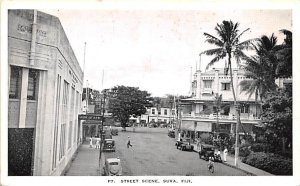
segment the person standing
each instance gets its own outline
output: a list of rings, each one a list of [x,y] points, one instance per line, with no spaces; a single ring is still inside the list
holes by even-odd
[[[92,140],[92,136],[90,139],[90,143],[89,147],[92,148],[93,143]]]
[[[130,137],[128,136],[127,144],[127,148],[129,148],[130,145],[132,148],[131,140],[130,142]]]
[[[225,163],[227,161],[226,157],[227,159],[228,150],[226,146],[223,152],[224,159],[223,157]]]
[[[100,149],[100,139],[97,139],[96,144],[96,149]]]

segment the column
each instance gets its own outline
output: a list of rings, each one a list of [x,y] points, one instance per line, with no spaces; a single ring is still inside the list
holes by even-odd
[[[19,128],[25,128],[26,117],[27,99],[28,80],[29,70],[28,68],[27,68],[22,68],[22,76],[21,87],[20,104],[20,109],[19,124]]]
[[[196,98],[201,99],[201,71],[199,70],[197,71],[197,75],[196,82],[197,80],[196,85]]]
[[[213,88],[214,93],[219,93],[219,70],[217,69],[215,69],[215,73],[214,86],[214,90]]]

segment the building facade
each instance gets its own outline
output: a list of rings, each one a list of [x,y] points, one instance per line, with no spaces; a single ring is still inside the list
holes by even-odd
[[[236,112],[232,90],[230,75],[225,73],[224,69],[214,69],[206,72],[202,72],[199,70],[194,73],[192,81],[192,93],[191,98],[183,99],[181,101],[181,125],[179,126],[188,138],[194,139],[198,137],[203,133],[208,133],[216,131],[216,125],[218,122],[218,132],[223,132],[234,135],[236,130]],[[260,112],[259,106],[255,99],[254,95],[249,97],[249,96],[246,92],[242,92],[239,83],[247,78],[244,76],[244,72],[239,69],[233,69],[233,84],[235,91],[237,103],[239,103],[241,110],[240,116],[242,125],[239,129],[240,134],[242,135],[246,133],[254,135],[253,132],[253,127],[258,124]],[[217,105],[216,98],[222,94],[222,101]],[[216,110],[219,110],[218,115]]]
[[[164,107],[159,108],[153,107],[151,107],[147,109],[148,117],[148,122],[158,122],[169,123],[173,120],[175,119],[175,109],[168,108]]]
[[[8,82],[9,86],[8,121],[8,175],[41,175],[45,176],[54,175],[61,175],[67,167],[80,142],[82,128],[78,121],[78,113],[80,112],[83,80],[83,73],[76,58],[61,24],[58,18],[48,14],[34,10],[8,10]]]

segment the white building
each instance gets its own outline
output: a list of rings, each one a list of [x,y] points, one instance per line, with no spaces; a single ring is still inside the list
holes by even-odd
[[[215,131],[217,120],[217,115],[214,109],[216,95],[222,95],[222,101],[220,107],[221,109],[218,115],[219,125],[219,131],[225,132],[231,134],[235,134],[236,118],[236,110],[234,106],[234,102],[230,80],[230,74],[226,75],[223,69],[213,69],[206,72],[202,72],[199,70],[194,74],[192,82],[192,97],[190,98],[181,100],[181,124],[180,128],[188,133],[188,136],[193,139],[203,132],[211,132]],[[241,111],[240,116],[242,125],[239,130],[241,134],[245,133],[252,133],[254,127],[260,120],[258,117],[260,114],[258,102],[255,102],[254,95],[250,97],[246,92],[241,92],[241,88],[239,84],[241,81],[246,79],[243,70],[233,69],[233,84],[236,95],[236,100],[241,106]]]
[[[24,176],[35,175],[49,176],[50,175],[60,175],[64,173],[77,149],[80,143],[81,133],[82,128],[78,120],[78,113],[80,112],[83,80],[83,73],[69,43],[68,39],[58,18],[38,11],[22,9],[23,10],[8,10],[8,65],[9,69],[8,80],[9,84],[8,121],[8,175]]]
[[[169,123],[174,119],[175,115],[175,109],[168,108],[164,107],[159,108],[153,107],[151,107],[147,109],[148,117],[148,122],[160,122]]]

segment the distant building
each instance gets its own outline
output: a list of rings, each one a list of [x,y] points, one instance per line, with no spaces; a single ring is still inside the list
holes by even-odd
[[[176,119],[175,116],[175,110],[173,103],[168,103],[168,99],[164,97],[161,97],[160,100],[160,104],[159,104],[156,106],[152,107],[148,107],[146,113],[145,113],[138,117],[130,117],[130,121],[132,121],[138,123],[142,123],[147,124],[153,122],[160,122],[169,124],[170,123]]]
[[[224,132],[233,135],[235,134],[236,120],[236,112],[230,81],[230,74],[226,75],[223,69],[213,69],[206,72],[196,71],[193,77],[192,84],[192,93],[191,98],[183,99],[181,101],[181,125],[177,126],[184,132],[188,138],[194,139],[198,137],[203,133],[208,133],[215,132],[217,120],[219,121],[219,125],[218,132]],[[242,92],[239,83],[243,80],[247,79],[245,76],[243,71],[239,69],[233,69],[233,84],[236,95],[237,102],[240,104],[241,110],[240,116],[242,125],[240,126],[239,131],[241,135],[246,133],[254,135],[253,132],[253,128],[260,122],[259,116],[260,114],[259,105],[255,100],[254,95],[250,97],[246,92]],[[220,109],[217,119],[215,96],[218,95],[222,95],[222,103],[219,105]]]
[[[8,76],[9,88],[8,117],[8,176],[22,176],[37,175],[42,176],[59,175],[63,174],[77,149],[80,143],[81,133],[81,127],[78,121],[78,113],[80,112],[83,80],[83,73],[76,58],[61,24],[58,18],[38,11],[22,9],[23,10],[8,10],[8,62],[9,72]]]

